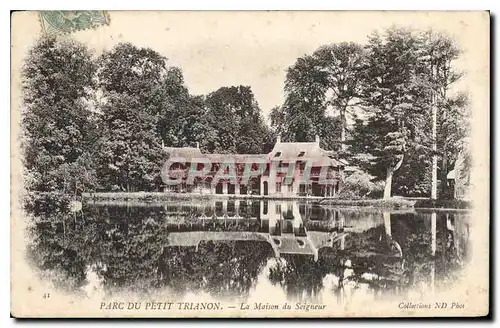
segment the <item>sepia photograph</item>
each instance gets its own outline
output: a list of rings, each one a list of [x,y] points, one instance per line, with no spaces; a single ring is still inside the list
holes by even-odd
[[[490,14],[485,11],[20,11],[11,14],[11,315],[17,318],[217,318],[481,317],[489,315],[490,271]]]

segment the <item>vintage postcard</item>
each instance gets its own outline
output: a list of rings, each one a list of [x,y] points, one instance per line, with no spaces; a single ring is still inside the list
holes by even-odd
[[[217,12],[161,11],[24,11],[12,13],[11,203],[11,313],[15,318],[114,317],[330,318],[373,317],[485,317],[490,313],[489,210],[490,15],[485,11],[382,12],[288,11]]]

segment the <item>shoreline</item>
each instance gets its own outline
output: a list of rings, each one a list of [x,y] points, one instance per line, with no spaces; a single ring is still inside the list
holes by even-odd
[[[258,195],[243,195],[197,194],[189,193],[183,194],[159,192],[98,192],[96,193],[82,193],[82,200],[98,202],[119,202],[140,201],[146,203],[153,203],[174,200],[194,201],[199,200],[225,199],[230,200],[269,200],[292,201],[308,201],[317,202],[321,205],[340,206],[344,208],[384,209],[385,208],[401,210],[464,211],[471,210],[467,202],[458,200],[436,200],[395,197],[388,200],[380,199],[341,199],[334,197],[304,196],[290,197],[282,197]],[[455,206],[445,206],[450,204]]]

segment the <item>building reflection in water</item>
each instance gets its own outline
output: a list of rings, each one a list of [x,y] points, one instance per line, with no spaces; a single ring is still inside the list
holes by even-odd
[[[344,304],[357,297],[373,300],[404,296],[453,285],[467,260],[468,214],[453,212],[428,213],[424,212],[385,212],[367,209],[343,209],[311,202],[285,201],[260,201],[220,199],[196,203],[170,202],[164,204],[86,204],[80,213],[68,215],[62,206],[45,201],[30,208],[35,218],[30,227],[31,242],[28,254],[39,272],[68,290],[89,294],[89,289],[110,293],[124,289],[146,293],[166,289],[177,296],[196,291],[222,298],[227,297],[245,299],[264,286],[272,286],[286,295],[287,300],[311,300]]]
[[[332,246],[339,241],[342,249],[346,234],[344,230],[344,219],[340,211],[332,208],[313,208],[312,204],[301,204],[291,201],[265,201],[249,202],[241,200],[221,200],[209,205],[205,204],[198,207],[198,222],[194,223],[179,220],[179,214],[186,214],[191,213],[192,208],[177,204],[165,205],[166,216],[169,227],[174,230],[185,230],[181,232],[172,231],[168,235],[168,246],[198,247],[201,242],[216,241],[243,241],[268,242],[276,258],[284,254],[297,254],[313,257],[317,262],[319,249]],[[212,229],[218,225],[223,226],[225,231]],[[185,215],[184,219],[190,217]]]

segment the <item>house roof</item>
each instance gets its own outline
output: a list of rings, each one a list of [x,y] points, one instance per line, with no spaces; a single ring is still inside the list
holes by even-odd
[[[266,162],[268,158],[268,154],[202,154],[208,159],[212,162],[217,162],[221,163],[225,161],[230,161],[229,162],[233,161],[236,163],[255,163],[259,161],[263,161]]]
[[[207,231],[189,231],[187,232],[171,232],[167,234],[168,246],[197,246],[200,242],[205,241],[267,241],[267,234],[263,233],[243,231],[232,232],[228,231],[213,232]]]
[[[335,152],[324,150],[320,148],[318,143],[314,142],[277,142],[269,155],[270,160],[293,161],[310,161],[319,162],[326,161],[335,166],[341,165],[335,158]]]
[[[170,155],[170,158],[180,158],[189,163],[194,159],[198,159],[202,158],[211,161],[212,163],[217,162],[221,163],[225,161],[239,163],[255,163],[262,161],[278,160],[284,162],[309,161],[316,163],[328,163],[333,166],[340,166],[345,165],[337,159],[335,152],[321,149],[318,142],[277,142],[272,151],[268,154],[203,154],[199,148],[195,147],[184,147],[180,148],[174,147],[164,147],[164,151]]]
[[[202,153],[200,149],[195,147],[164,147],[164,151],[170,155],[170,158],[178,158],[183,159],[187,162],[189,162],[193,159],[199,159],[201,158],[206,159],[212,162],[216,162],[233,161],[237,163],[241,163],[263,161],[268,161],[268,154],[206,154]]]

